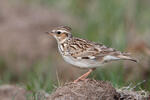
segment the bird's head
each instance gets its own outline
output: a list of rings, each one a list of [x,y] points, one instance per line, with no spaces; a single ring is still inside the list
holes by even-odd
[[[71,28],[67,26],[62,26],[54,28],[53,27],[52,31],[48,32],[47,33],[53,36],[57,41],[57,42],[62,43],[68,39],[72,37],[71,30]]]

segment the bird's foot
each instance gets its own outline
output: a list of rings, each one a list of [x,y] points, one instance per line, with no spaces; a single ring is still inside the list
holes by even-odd
[[[94,70],[96,69],[89,69],[89,71],[81,76],[75,80],[74,81],[73,83],[78,83],[76,82],[83,80],[81,81],[85,80],[86,80],[86,79],[90,73]]]

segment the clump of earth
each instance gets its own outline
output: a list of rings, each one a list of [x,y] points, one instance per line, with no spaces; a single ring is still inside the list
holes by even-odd
[[[58,89],[53,90],[51,94],[49,94],[43,91],[37,91],[37,93],[35,93],[39,96],[35,97],[34,98],[32,91],[29,91],[24,88],[18,86],[12,85],[1,85],[0,88],[0,100],[35,100],[35,98],[37,98],[39,100],[150,100],[150,95],[149,93],[144,91],[145,90],[139,91],[135,91],[128,89],[123,88],[119,89],[115,89],[111,84],[112,83],[108,82],[90,79],[85,79],[87,80],[77,82],[77,83],[70,82],[63,85],[63,86],[56,88]]]

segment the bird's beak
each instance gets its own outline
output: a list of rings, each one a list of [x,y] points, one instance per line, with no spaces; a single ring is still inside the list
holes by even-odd
[[[44,33],[49,34],[51,32],[46,32]]]
[[[49,35],[50,34],[51,36],[53,32],[44,32]]]

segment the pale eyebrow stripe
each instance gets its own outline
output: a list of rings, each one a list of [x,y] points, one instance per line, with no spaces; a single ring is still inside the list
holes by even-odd
[[[52,30],[52,32],[55,32],[57,30]]]
[[[58,31],[68,33],[67,31],[63,30],[56,30]]]

